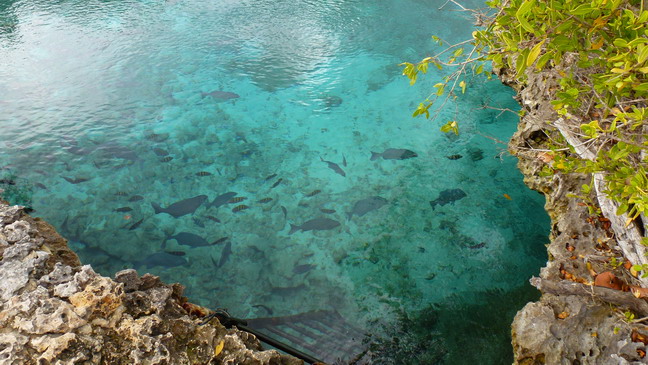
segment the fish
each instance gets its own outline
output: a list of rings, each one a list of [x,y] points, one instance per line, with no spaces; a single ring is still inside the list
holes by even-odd
[[[34,184],[34,186],[39,188],[43,190],[48,190],[48,189],[44,184],[40,183],[39,184],[38,182]]]
[[[263,180],[267,181],[270,180],[277,176],[276,172],[275,174],[272,174],[268,176]]]
[[[227,241],[230,237],[226,236],[227,237],[222,237],[218,239],[213,242],[214,245]]]
[[[209,96],[213,98],[214,99],[221,101],[226,101],[231,99],[235,99],[241,97],[237,94],[232,92],[223,91],[220,91],[216,90],[217,91],[205,92],[201,92],[201,95],[203,98]]]
[[[265,310],[269,315],[273,315],[274,314],[273,310],[266,306],[262,304],[257,304],[259,305],[252,305],[253,308],[261,308]]]
[[[168,162],[174,159],[173,158],[172,156],[167,156],[165,157],[161,159],[160,158],[160,162]]]
[[[290,223],[291,228],[290,229],[289,234],[292,234],[300,230],[306,232],[304,231],[319,230],[330,230],[340,226],[340,222],[327,218],[316,218],[305,222],[298,226]]]
[[[205,217],[215,222],[220,223],[221,223],[221,220],[216,217],[210,215]]]
[[[155,203],[151,203],[156,215],[157,214],[162,213],[166,213],[176,218],[188,214],[192,213],[207,199],[207,195],[199,195],[194,197],[182,200],[174,203],[168,206],[167,208],[163,208],[159,205]]]
[[[462,158],[463,156],[459,154],[456,154],[448,156],[445,157],[451,160],[457,160]]]
[[[267,197],[269,198],[264,198],[258,201],[258,203],[260,203],[264,204],[269,202],[273,200],[274,199]]]
[[[104,156],[108,158],[117,158],[131,161],[135,161],[139,159],[138,154],[133,150],[127,146],[121,145],[112,141],[109,141],[98,146],[96,150],[100,152]]]
[[[281,206],[281,209],[284,215],[285,220],[287,217],[287,209],[283,206]]]
[[[443,206],[450,203],[454,204],[454,202],[463,198],[467,196],[463,190],[459,189],[447,189],[440,193],[438,198],[430,202],[431,207],[434,211],[436,205],[440,205]]]
[[[116,192],[114,195],[117,196],[127,196],[128,194],[128,193],[121,191]]]
[[[223,266],[227,261],[232,253],[231,246],[231,241],[229,241],[224,247],[221,253],[221,256],[218,262],[217,267],[219,268]]]
[[[157,133],[150,133],[145,136],[146,139],[156,142],[162,142],[168,139],[169,138],[169,134],[167,133],[155,134]]]
[[[307,197],[312,197],[320,193],[322,191],[320,190],[315,190],[305,195]]]
[[[201,172],[198,172],[194,175],[201,177],[205,176],[209,176],[213,175],[212,173],[204,171],[199,171]]]
[[[76,184],[90,180],[86,178],[74,178],[63,177],[65,180],[72,184]]]
[[[164,252],[177,256],[185,256],[186,254],[185,252],[181,251],[164,251]]]
[[[164,244],[168,240],[172,239],[176,240],[178,244],[193,247],[202,247],[206,246],[215,245],[217,241],[212,242],[208,242],[207,240],[200,236],[192,233],[186,232],[180,232],[178,234],[166,237]]]
[[[399,149],[389,148],[381,153],[371,152],[371,156],[370,160],[373,161],[381,157],[384,159],[391,159],[400,160],[412,158],[419,156],[415,152],[405,149]]]
[[[148,256],[142,260],[134,262],[134,266],[137,268],[143,266],[147,268],[151,268],[157,266],[165,267],[168,268],[180,266],[187,264],[187,260],[181,257],[165,252],[158,252]]]
[[[280,179],[279,179],[272,185],[270,189],[272,189],[278,186],[283,180],[281,177]]]
[[[388,203],[386,199],[379,196],[374,196],[357,201],[354,205],[351,211],[346,214],[349,220],[351,219],[353,215],[362,216],[369,212],[380,208]]]
[[[235,192],[227,192],[216,197],[212,202],[207,204],[207,208],[214,206],[215,207],[219,207],[225,204],[232,198],[238,194]]]
[[[119,212],[129,212],[133,210],[132,208],[128,207],[122,207],[115,209],[112,211]]]
[[[233,208],[232,211],[232,212],[236,213],[249,208],[249,206],[242,204],[244,205],[239,205]]]
[[[142,223],[144,219],[143,217],[142,219],[141,219],[129,227],[129,230],[133,230],[139,227]]]
[[[343,159],[342,163],[344,167],[347,167],[347,162],[345,157],[343,153]]]
[[[132,196],[132,197],[128,199],[128,202],[134,202],[139,201],[144,199],[144,197],[140,195],[136,195]]]
[[[227,204],[233,203],[237,203],[247,199],[246,197],[235,197],[227,201]]]
[[[163,157],[169,155],[169,153],[168,151],[161,148],[154,148],[153,151],[157,156]]]
[[[195,224],[200,227],[203,228],[205,227],[204,223],[202,221],[195,217],[192,218],[192,219],[194,223]]]
[[[14,180],[8,179],[0,179],[0,184],[11,185],[16,185],[16,182]],[[67,180],[68,179],[64,177],[64,179],[65,179]]]
[[[486,243],[484,242],[480,242],[480,243],[468,246],[469,249],[477,249],[482,248],[486,246]]]
[[[504,193],[503,196],[505,198],[508,200],[512,200],[512,199],[509,194]]]
[[[303,265],[298,265],[293,268],[293,273],[298,274],[302,274],[307,272],[311,270],[316,267],[316,265],[308,264],[301,264]]]
[[[327,163],[328,167],[332,169],[335,172],[344,177],[346,176],[346,173],[341,169],[339,165],[333,162],[329,161],[323,160],[324,159],[320,156],[321,161]]]
[[[332,209],[320,208],[320,211],[323,213],[327,214],[331,214],[336,213],[336,210]]]

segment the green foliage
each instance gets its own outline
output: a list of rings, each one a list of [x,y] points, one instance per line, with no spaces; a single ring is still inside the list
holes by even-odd
[[[648,210],[648,177],[646,173],[646,150],[648,143],[644,129],[648,118],[648,9],[644,9],[642,0],[493,0],[486,3],[497,11],[484,28],[474,32],[472,41],[450,46],[436,56],[426,58],[416,65],[405,63],[404,73],[414,83],[419,72],[428,72],[424,64],[432,63],[439,67],[453,67],[458,69],[435,86],[432,98],[421,104],[414,114],[429,117],[430,107],[440,96],[455,97],[454,89],[470,70],[475,74],[483,74],[484,62],[489,60],[496,67],[512,70],[519,81],[524,83],[531,72],[549,71],[558,74],[559,81],[556,89],[552,91],[551,102],[557,114],[576,131],[580,143],[596,154],[595,160],[585,160],[578,157],[573,150],[556,153],[551,165],[545,167],[541,173],[547,175],[557,172],[602,173],[606,181],[605,194],[620,204],[617,214],[628,213],[628,223]],[[441,130],[458,132],[447,124]],[[588,186],[583,192],[588,196],[592,187]],[[448,60],[442,60],[440,55],[450,55]],[[469,51],[463,50],[468,44],[473,48]],[[466,91],[464,83],[460,90]]]

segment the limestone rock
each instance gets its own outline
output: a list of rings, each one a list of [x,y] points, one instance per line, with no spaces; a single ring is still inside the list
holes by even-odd
[[[89,266],[81,266],[76,255],[68,249],[65,242],[51,226],[41,220],[31,218],[23,212],[21,207],[9,206],[0,200],[0,363],[5,364],[226,364],[302,364],[302,361],[272,350],[264,351],[255,336],[235,329],[226,329],[216,319],[202,326],[195,312],[206,313],[207,309],[195,310],[196,306],[191,304],[191,314],[181,284],[164,284],[158,277],[147,274],[140,276],[133,270],[125,270],[116,274],[115,280],[99,275]],[[224,349],[216,356],[214,350],[223,341]]]

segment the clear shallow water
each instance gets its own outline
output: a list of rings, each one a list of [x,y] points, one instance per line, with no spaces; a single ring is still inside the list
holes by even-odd
[[[469,21],[455,12],[436,10],[444,1],[386,1],[372,4],[356,1],[175,1],[0,1],[0,170],[8,199],[29,204],[68,237],[83,261],[106,275],[133,266],[185,284],[191,300],[210,307],[226,307],[237,317],[281,316],[321,309],[338,311],[351,324],[388,337],[374,340],[378,363],[464,363],[510,363],[509,324],[515,311],[536,294],[525,283],[547,258],[544,248],[549,225],[541,196],[525,188],[513,157],[501,153],[505,147],[482,135],[507,140],[514,131],[516,116],[480,108],[484,103],[515,110],[512,91],[495,81],[471,80],[467,94],[441,114],[437,122],[410,118],[411,112],[437,82],[432,75],[410,88],[397,63],[421,59],[432,46],[431,33],[451,41],[465,40],[472,30]],[[187,198],[206,195],[210,201],[228,191],[246,200],[217,207],[199,206],[194,213],[175,218],[167,214],[155,214],[151,202],[165,207]],[[185,231],[211,242],[227,236],[230,243],[191,248],[169,238]],[[298,225],[323,216],[341,224],[333,229],[290,233],[290,224]],[[406,148],[419,156],[403,160],[370,160],[371,154],[389,148]],[[375,195],[388,203],[361,216],[348,217],[356,202]],[[467,195],[451,204],[430,206],[441,192],[458,188]],[[438,132],[439,122],[457,118],[462,132],[457,138]],[[166,255],[157,266],[147,267],[161,251],[183,251],[185,256]],[[337,163],[346,176],[337,173],[321,160]],[[398,344],[388,339],[396,335],[408,339]],[[203,95],[220,90],[232,94]],[[241,203],[250,208],[232,212]]]

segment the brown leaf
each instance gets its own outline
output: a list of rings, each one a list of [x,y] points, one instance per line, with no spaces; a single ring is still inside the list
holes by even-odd
[[[648,336],[645,335],[639,332],[635,329],[633,329],[631,335],[631,340],[634,342],[641,342],[645,345],[648,345]]]
[[[595,277],[594,285],[597,286],[605,287],[617,290],[622,290],[622,282],[611,272],[607,271],[599,274]]]

